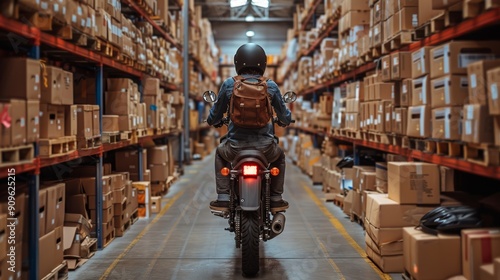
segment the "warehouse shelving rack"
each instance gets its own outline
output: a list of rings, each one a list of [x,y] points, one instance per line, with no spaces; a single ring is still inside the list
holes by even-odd
[[[354,153],[355,162],[359,162],[359,149],[364,148],[401,155],[411,160],[418,160],[441,165],[458,170],[485,177],[500,180],[500,166],[486,166],[462,159],[428,153],[418,150],[387,144],[335,135],[329,131],[318,130],[307,127],[301,127],[295,126],[290,128],[321,137],[326,136],[339,142],[352,144]],[[414,51],[424,46],[434,46],[472,33],[479,30],[495,25],[500,25],[500,8],[494,8],[451,27],[445,29],[421,40],[403,47],[395,52],[402,51]],[[303,96],[314,94],[323,89],[327,89],[333,86],[337,86],[354,79],[362,77],[367,73],[377,68],[377,61],[369,62],[357,68],[325,82],[309,88],[298,94]],[[311,55],[313,51],[319,47],[321,41],[315,43],[311,48],[302,52],[302,55]],[[337,27],[337,20],[329,28],[329,32]],[[292,66],[297,66],[296,62]]]
[[[42,168],[65,163],[86,157],[91,157],[95,158],[96,176],[101,177],[103,173],[103,154],[109,152],[126,147],[137,148],[139,155],[138,167],[142,170],[142,160],[143,144],[158,139],[166,142],[176,136],[182,144],[182,131],[178,130],[159,135],[141,137],[134,141],[130,140],[101,145],[97,148],[89,150],[79,150],[67,155],[51,158],[39,158],[38,153],[38,144],[34,143],[35,158],[31,161],[23,163],[0,167],[0,177],[2,181],[9,176],[9,169],[14,168],[16,175],[22,174],[26,177],[29,200],[28,218],[29,222],[28,236],[29,240],[29,254],[28,258],[30,270],[29,279],[39,279],[39,249],[38,244],[39,236],[38,201],[40,185],[40,173]],[[96,104],[100,106],[100,125],[102,130],[104,71],[120,73],[121,76],[132,78],[140,84],[141,80],[149,76],[142,72],[107,57],[71,43],[23,22],[0,15],[0,34],[14,37],[9,39],[15,48],[21,47],[28,48],[27,56],[33,59],[40,59],[42,51],[48,53],[55,51],[71,58],[66,61],[79,61],[74,64],[84,64],[84,67],[95,71],[96,85]],[[155,34],[164,38],[181,51],[183,46],[163,30],[136,4],[131,0],[121,0],[123,4],[127,5],[141,18],[147,21],[153,26]],[[98,248],[103,249],[102,222],[102,213],[97,212],[96,230]],[[167,90],[171,91],[180,89],[176,84],[162,82],[161,86]],[[103,204],[102,196],[96,196],[96,209],[101,209]],[[96,193],[102,193],[102,180],[96,180]],[[175,5],[180,9],[184,9],[187,5],[183,4],[178,0],[174,0]],[[211,77],[208,72],[197,65],[200,70]],[[139,180],[143,180],[143,174],[139,174]],[[188,119],[183,120],[188,123]]]

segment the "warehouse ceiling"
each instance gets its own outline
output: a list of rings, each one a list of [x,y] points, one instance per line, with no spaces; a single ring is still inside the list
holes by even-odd
[[[264,0],[236,0],[244,5],[232,9],[230,5],[230,0],[195,0],[195,5],[200,5],[202,8],[202,17],[207,19],[211,22],[214,36],[217,45],[221,48],[222,54],[227,54],[232,55],[240,45],[249,41],[255,42],[261,44],[269,54],[279,54],[283,45],[287,40],[287,30],[293,28],[293,18],[297,8],[297,4],[304,5],[304,0],[270,0],[268,8],[259,7],[256,2],[262,3]],[[316,10],[318,14],[323,14],[323,6],[322,2]],[[251,30],[255,35],[251,38],[245,35]],[[249,22],[248,16],[254,17]],[[255,1],[253,5],[251,1]]]

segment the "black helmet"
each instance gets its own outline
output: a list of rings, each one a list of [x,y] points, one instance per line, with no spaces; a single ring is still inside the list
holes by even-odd
[[[476,228],[481,227],[482,221],[478,211],[474,208],[466,206],[441,206],[429,212],[422,217],[418,226],[425,232],[431,234],[443,233],[448,234],[460,234],[461,229]]]
[[[262,76],[266,70],[267,58],[266,53],[262,47],[257,44],[253,43],[248,43],[239,47],[234,57],[235,70],[240,76],[243,69],[254,69],[259,71]]]

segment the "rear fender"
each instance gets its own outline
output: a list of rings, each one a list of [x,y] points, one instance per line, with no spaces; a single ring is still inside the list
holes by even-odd
[[[253,211],[258,210],[260,206],[261,188],[261,180],[262,182],[261,176],[251,177],[246,177],[240,176],[239,183],[240,205],[243,211]]]

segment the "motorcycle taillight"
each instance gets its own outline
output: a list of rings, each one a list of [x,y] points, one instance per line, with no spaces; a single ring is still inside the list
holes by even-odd
[[[251,164],[244,164],[243,167],[243,176],[257,176],[258,172],[258,168],[257,165]]]

